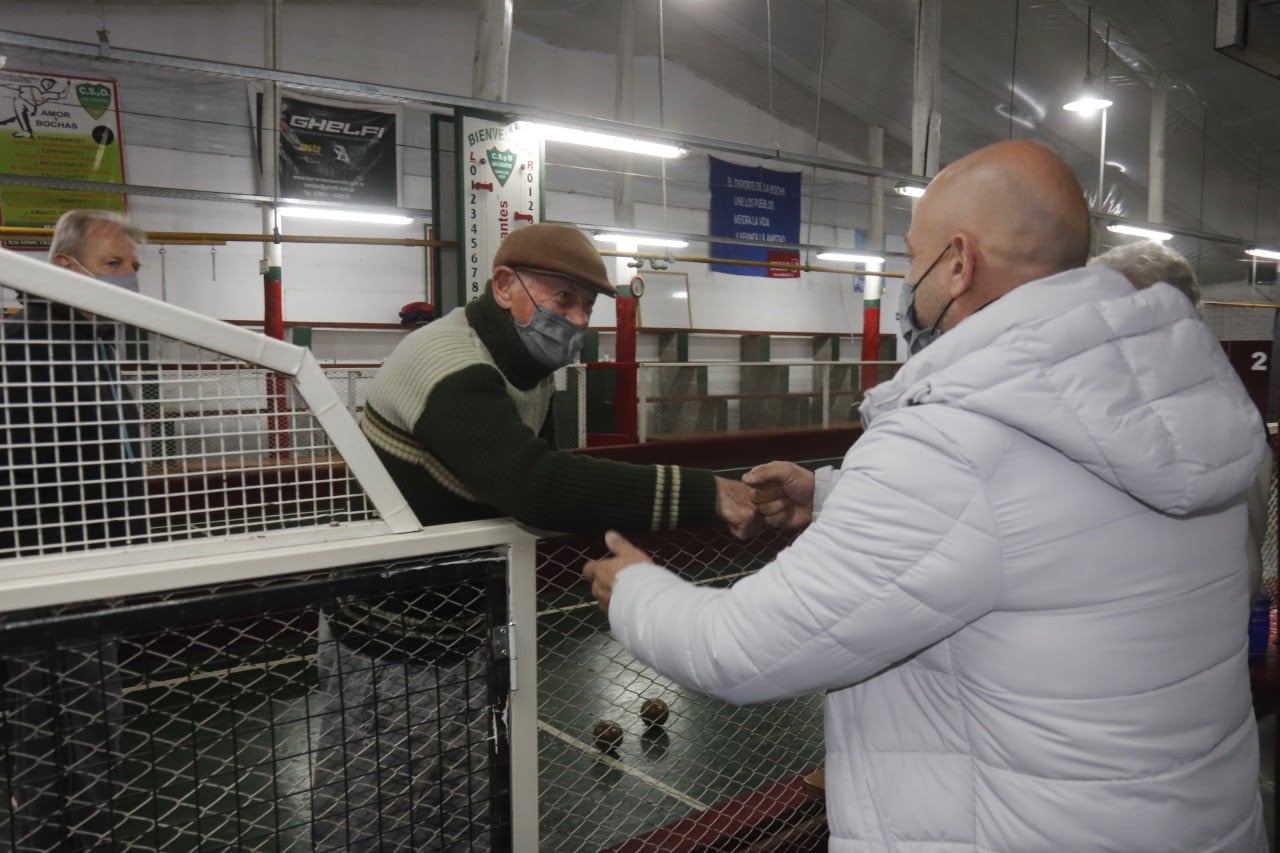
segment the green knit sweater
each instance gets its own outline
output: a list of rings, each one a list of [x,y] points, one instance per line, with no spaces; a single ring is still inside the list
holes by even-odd
[[[560,531],[657,530],[715,525],[715,479],[710,471],[663,465],[634,465],[560,452],[545,439],[553,381],[551,373],[534,361],[521,343],[510,316],[487,291],[481,298],[406,337],[375,376],[361,427],[421,521],[426,525],[508,515],[532,527]]]
[[[715,525],[715,482],[711,471],[664,465],[635,465],[571,454],[554,448],[545,437],[554,378],[525,351],[509,315],[487,292],[478,300],[405,337],[378,371],[368,396],[362,430],[424,525],[506,516],[534,527],[559,531],[658,530]],[[373,657],[449,661],[476,648],[484,640],[480,581],[441,593],[426,593],[377,602],[346,598],[330,612],[334,636]]]

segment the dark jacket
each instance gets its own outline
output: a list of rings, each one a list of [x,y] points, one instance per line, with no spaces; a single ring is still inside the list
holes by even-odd
[[[98,337],[98,333],[115,331],[114,323],[86,320],[62,304],[31,300],[23,310],[0,323],[0,355],[3,367],[3,419],[0,423],[0,558],[55,553],[136,541],[144,534],[145,497],[137,407],[119,381],[119,370],[112,337]]]

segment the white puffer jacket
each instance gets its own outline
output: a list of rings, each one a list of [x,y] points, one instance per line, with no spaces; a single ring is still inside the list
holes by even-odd
[[[843,471],[818,519],[771,565],[727,590],[695,588],[657,566],[637,565],[618,574],[609,615],[615,635],[641,658],[681,683],[732,702],[751,703],[826,689],[827,813],[834,851],[1001,851],[1005,853],[1261,851],[1267,849],[1257,779],[1259,757],[1246,662],[1246,513],[1244,496],[1265,447],[1261,421],[1215,340],[1182,295],[1164,284],[1136,293],[1122,276],[1105,267],[1089,267],[1027,284],[968,318],[906,364],[895,380],[869,392],[863,411],[868,430],[843,460]]]

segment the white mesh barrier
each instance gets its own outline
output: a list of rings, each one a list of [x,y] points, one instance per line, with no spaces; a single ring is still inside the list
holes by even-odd
[[[362,525],[379,534],[418,527],[361,436],[341,399],[306,351],[7,252],[0,255],[0,282],[17,295],[17,305],[0,323],[0,356],[4,373],[3,457],[0,461],[0,555],[35,558],[57,554],[201,539],[255,536],[271,531]],[[381,508],[357,478],[349,454],[381,492]]]

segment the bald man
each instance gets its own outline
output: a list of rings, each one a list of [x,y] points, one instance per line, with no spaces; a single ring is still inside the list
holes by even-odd
[[[698,588],[659,567],[615,533],[605,538],[612,555],[584,568],[619,640],[660,672],[689,687],[739,704],[826,691],[826,798],[832,851],[1261,851],[1267,848],[1257,781],[1259,759],[1239,605],[1246,587],[1244,498],[1265,446],[1260,420],[1217,343],[1184,297],[1169,287],[1135,290],[1119,272],[1086,264],[1090,228],[1082,191],[1063,161],[1041,145],[1019,140],[983,148],[940,173],[918,205],[907,239],[911,259],[903,318],[914,353],[894,379],[869,391],[861,409],[866,432],[846,456],[826,501],[814,509],[812,475],[777,462],[751,472],[760,509],[778,525],[811,524],[768,566],[729,589]]]

